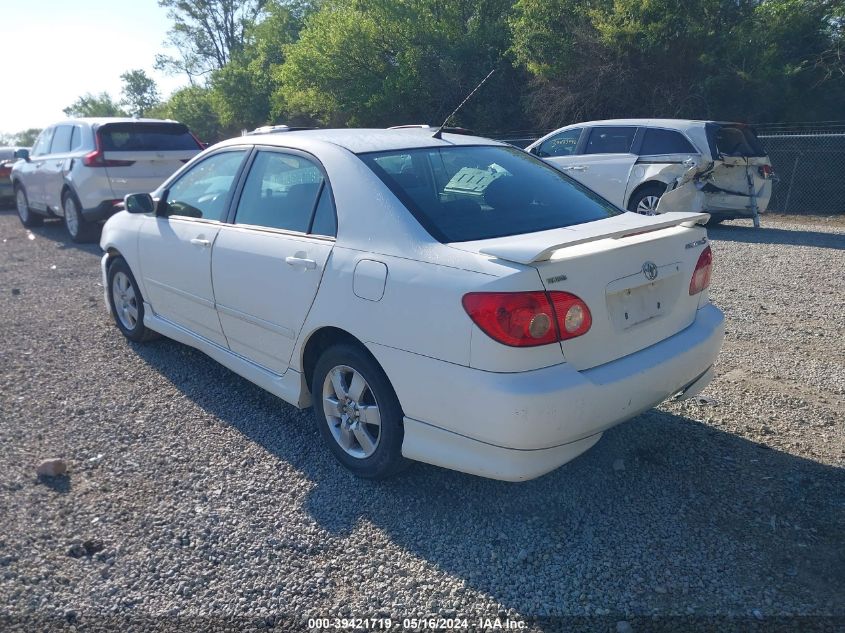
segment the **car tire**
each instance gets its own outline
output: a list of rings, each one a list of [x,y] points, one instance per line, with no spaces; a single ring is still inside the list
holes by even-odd
[[[314,413],[323,439],[337,460],[357,476],[370,479],[383,479],[396,474],[409,464],[401,453],[404,431],[402,409],[387,376],[371,355],[360,347],[348,344],[338,344],[325,350],[316,363],[311,388]]]
[[[656,215],[656,210],[660,197],[665,193],[666,187],[664,184],[652,183],[642,187],[633,194],[628,203],[628,210],[632,212],[644,215]]]
[[[87,222],[82,214],[81,209],[81,205],[76,195],[70,191],[66,191],[62,196],[62,205],[64,217],[64,223],[67,231],[73,241],[77,243],[84,243],[93,241],[96,237],[97,229],[96,223]]]
[[[26,191],[22,185],[15,186],[15,199],[18,216],[24,227],[31,228],[43,225],[43,217],[33,212],[29,206]]]
[[[117,257],[110,264],[107,275],[109,307],[116,325],[126,338],[135,342],[144,342],[158,337],[158,334],[144,326],[144,307],[143,298],[134,276],[125,260],[121,257]]]

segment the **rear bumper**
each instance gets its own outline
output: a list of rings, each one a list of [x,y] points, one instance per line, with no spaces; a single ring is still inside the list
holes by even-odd
[[[123,209],[114,205],[123,201],[117,200],[104,200],[95,207],[82,209],[82,214],[85,219],[90,222],[94,222],[107,219]]]
[[[696,319],[688,328],[650,347],[610,363],[581,372],[563,364],[532,371],[509,374],[486,372],[376,345],[369,347],[389,375],[406,415],[403,454],[409,458],[488,477],[507,480],[531,479],[562,465],[593,445],[604,430],[635,416],[692,385],[700,392],[712,374],[706,374],[717,358],[724,336],[724,316],[716,307],[709,304],[698,311]]]
[[[4,182],[0,182],[0,199],[9,199],[14,198],[14,191],[13,184],[9,181]]]

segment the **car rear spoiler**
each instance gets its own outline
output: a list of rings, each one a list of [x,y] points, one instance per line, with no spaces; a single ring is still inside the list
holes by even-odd
[[[524,264],[528,264],[548,260],[555,251],[573,246],[606,239],[621,239],[626,237],[676,226],[692,227],[698,224],[705,224],[711,215],[704,213],[671,212],[653,216],[646,216],[628,212],[606,219],[574,226],[548,230],[530,234],[491,239],[475,242],[478,252],[506,260]],[[472,248],[473,244],[465,242],[458,247],[466,249]]]

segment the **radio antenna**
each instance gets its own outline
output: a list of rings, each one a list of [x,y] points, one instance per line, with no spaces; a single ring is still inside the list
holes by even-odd
[[[495,72],[495,67],[486,76],[464,99],[448,116],[432,136],[433,138],[442,139],[442,131],[446,125],[452,118],[470,99]]]

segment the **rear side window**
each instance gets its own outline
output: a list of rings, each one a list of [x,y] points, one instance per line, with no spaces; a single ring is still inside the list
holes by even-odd
[[[235,223],[307,233],[321,192],[324,180],[322,172],[315,163],[301,156],[287,153],[261,151],[257,156],[250,169],[236,212]]]
[[[360,154],[361,158],[409,210],[425,229],[436,239],[444,243],[469,241],[515,235],[574,225],[614,216],[622,212],[611,204],[540,159],[513,147],[489,146],[453,146]]]
[[[644,155],[687,154],[692,154],[697,153],[695,149],[687,139],[679,132],[672,130],[651,128],[646,130],[641,148],[639,154]]]
[[[581,128],[562,132],[551,137],[545,141],[538,147],[535,150],[536,155],[543,157],[553,157],[568,156],[575,153],[582,132]]]
[[[71,138],[71,144],[70,151],[77,151],[83,148],[82,130],[80,126],[73,126],[73,130]]]
[[[313,234],[334,237],[337,231],[336,211],[332,199],[331,190],[328,182],[325,182],[320,195],[312,224],[311,233]]]
[[[196,150],[201,149],[197,141],[190,133],[186,126],[178,123],[130,123],[108,124],[99,128],[98,133],[102,150],[107,151],[173,151]]]
[[[624,153],[630,153],[637,127],[595,127],[590,130],[586,147],[584,151],[585,154]]]
[[[67,125],[61,125],[57,127],[53,137],[49,153],[52,154],[66,153],[70,151],[71,143],[71,139],[73,131],[73,126]]]
[[[709,122],[706,126],[706,132],[714,157],[722,156],[739,157],[761,157],[766,155],[752,128],[744,125],[728,125]]]

